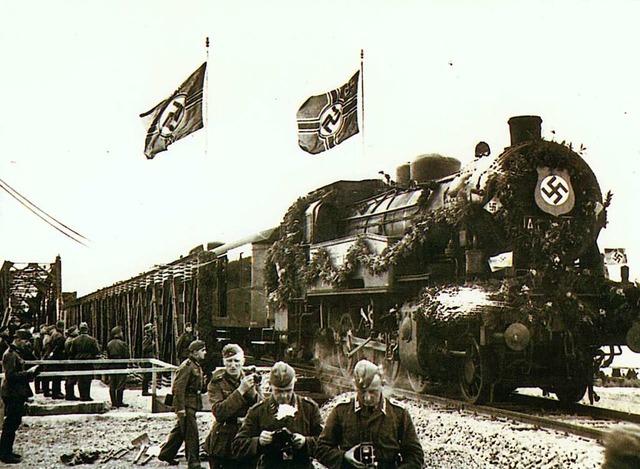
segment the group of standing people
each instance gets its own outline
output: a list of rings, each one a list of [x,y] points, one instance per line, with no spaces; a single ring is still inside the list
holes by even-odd
[[[63,321],[58,321],[53,326],[43,325],[39,327],[39,334],[33,339],[29,328],[23,326],[20,330],[29,332],[29,338],[24,344],[20,353],[23,359],[30,360],[49,360],[53,361],[94,359],[100,357],[100,348],[96,339],[89,334],[89,327],[85,321],[76,326],[71,326],[65,330],[65,325]],[[56,376],[47,378],[35,378],[35,393],[41,393],[46,397],[56,399],[91,401],[90,391],[91,381],[91,376],[69,377]],[[67,371],[87,369],[92,369],[83,365],[73,365],[51,364],[44,367],[45,371]],[[74,392],[77,386],[79,396]],[[64,393],[62,386],[64,380]]]
[[[360,360],[354,370],[355,397],[338,404],[323,423],[318,406],[314,401],[295,393],[296,374],[291,366],[283,362],[274,363],[269,375],[270,395],[266,400],[262,394],[258,375],[244,372],[245,357],[242,348],[235,344],[227,344],[222,351],[223,369],[215,370],[208,384],[207,393],[215,421],[205,441],[205,451],[208,455],[210,469],[273,468],[312,468],[312,458],[331,468],[421,468],[423,463],[423,451],[410,416],[404,408],[383,395],[383,377],[380,368],[367,360]],[[201,363],[206,354],[205,343],[197,340],[189,345],[189,357],[178,367],[172,388],[174,410],[177,415],[177,422],[161,449],[158,459],[177,466],[176,454],[184,440],[189,469],[201,469],[198,428],[196,424],[196,412],[202,408],[201,392],[204,385]]]

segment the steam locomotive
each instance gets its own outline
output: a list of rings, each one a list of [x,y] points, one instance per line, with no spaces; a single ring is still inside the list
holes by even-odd
[[[607,280],[596,238],[606,223],[606,210],[612,194],[603,197],[597,179],[585,161],[570,145],[541,139],[541,119],[535,115],[510,118],[511,145],[495,157],[484,142],[477,145],[475,160],[461,169],[458,160],[430,154],[399,168],[393,185],[376,181],[339,181],[311,193],[292,205],[281,226],[281,237],[270,248],[267,264],[267,280],[277,330],[285,331],[292,317],[298,318],[297,348],[312,343],[304,338],[315,336],[313,353],[318,363],[337,365],[346,371],[363,355],[381,364],[392,381],[405,374],[414,390],[422,391],[431,383],[458,382],[464,398],[472,403],[496,399],[519,387],[540,387],[567,402],[579,401],[588,389],[593,400],[593,378],[599,367],[611,362],[623,343],[638,351],[638,289],[627,282],[617,284]]]
[[[608,365],[624,344],[640,352],[639,289],[632,283],[608,281],[597,241],[612,194],[602,195],[597,179],[578,151],[565,144],[541,139],[541,119],[535,115],[510,118],[511,146],[494,156],[485,142],[478,144],[474,161],[462,168],[459,160],[428,154],[398,168],[396,180],[337,181],[301,197],[288,210],[280,226],[234,242],[205,245],[171,263],[64,304],[68,321],[87,321],[105,341],[113,324],[123,324],[135,351],[139,349],[143,323],[152,322],[157,326],[160,356],[168,361],[175,359],[175,342],[185,321],[195,323],[209,351],[219,350],[226,341],[238,342],[255,355],[270,354],[278,358],[311,360],[320,365],[333,365],[348,373],[359,358],[366,357],[382,365],[390,381],[405,377],[415,390],[422,391],[432,383],[458,383],[465,399],[473,403],[496,399],[519,387],[540,387],[567,402],[579,401],[588,389],[593,399],[593,381],[598,368]]]

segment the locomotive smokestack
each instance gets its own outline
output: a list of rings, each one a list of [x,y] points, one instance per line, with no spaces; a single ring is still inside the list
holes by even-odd
[[[538,116],[516,116],[509,119],[508,123],[510,127],[511,144],[512,146],[523,142],[530,141],[541,140],[541,127],[542,119]]]

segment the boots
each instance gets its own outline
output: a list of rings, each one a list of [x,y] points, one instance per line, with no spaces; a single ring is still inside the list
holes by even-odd
[[[119,407],[128,407],[128,404],[125,404],[123,401],[124,390],[117,390],[116,393],[118,404]]]

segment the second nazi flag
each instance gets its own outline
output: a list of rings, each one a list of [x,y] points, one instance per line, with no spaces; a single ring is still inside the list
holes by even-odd
[[[332,148],[359,132],[358,124],[357,109],[359,71],[344,85],[322,95],[312,96],[306,100],[297,112],[297,117],[299,141],[299,146],[308,153],[317,154]]]

